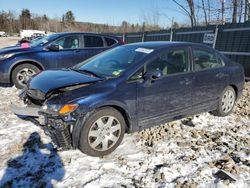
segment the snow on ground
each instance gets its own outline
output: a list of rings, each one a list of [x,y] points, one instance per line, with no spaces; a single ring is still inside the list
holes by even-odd
[[[58,187],[233,187],[250,187],[250,118],[249,113],[245,114],[235,113],[225,118],[215,117],[207,113],[195,116],[192,121],[189,120],[172,122],[168,124],[145,130],[140,132],[126,135],[122,143],[115,152],[102,158],[96,158],[88,156],[76,150],[59,152],[54,149],[48,137],[44,134],[42,130],[31,123],[20,119],[11,113],[9,106],[10,104],[18,101],[17,95],[19,91],[13,87],[6,88],[0,87],[0,99],[1,103],[0,110],[0,187],[49,187],[53,186]],[[220,168],[231,175],[237,181],[222,180],[214,175]],[[246,104],[241,104],[241,108],[249,108],[249,98],[244,98]]]

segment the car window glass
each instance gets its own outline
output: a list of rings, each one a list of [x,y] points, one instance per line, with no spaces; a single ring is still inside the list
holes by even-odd
[[[97,36],[84,36],[84,43],[85,47],[102,47],[104,46],[102,38]]]
[[[123,72],[148,55],[148,53],[146,53],[138,51],[139,48],[136,46],[121,46],[116,48],[115,48],[100,54],[85,61],[73,67],[75,69],[80,71],[83,70],[87,70],[95,73],[98,75],[106,77],[116,77],[120,76]]]
[[[186,72],[188,69],[187,54],[185,49],[175,49],[173,50],[167,50],[163,52],[155,59],[148,64],[146,66],[146,72],[157,70],[158,70],[162,71],[163,75],[175,74],[176,73]]]
[[[211,52],[207,50],[198,49],[194,49],[193,52],[194,69],[197,70],[203,70],[211,68],[215,68],[223,66],[223,61],[219,60],[218,59],[216,54]]]
[[[109,38],[107,38],[105,37],[106,42],[107,46],[111,46],[115,44],[116,42],[117,44],[116,40]]]
[[[64,37],[58,40],[53,43],[54,45],[58,45],[60,50],[65,49],[75,49],[79,48],[79,36],[66,36],[68,37]]]
[[[129,78],[129,80],[133,81],[131,80],[137,80],[142,79],[144,70],[144,68],[142,68],[138,70],[134,75]]]

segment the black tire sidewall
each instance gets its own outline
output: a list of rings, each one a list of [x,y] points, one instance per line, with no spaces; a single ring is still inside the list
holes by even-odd
[[[120,112],[115,109],[111,107],[104,107],[106,108],[101,108],[94,111],[86,120],[82,126],[79,142],[79,149],[84,153],[91,156],[97,157],[101,157],[109,154],[117,148],[120,144],[123,139],[125,133],[125,129],[126,125],[124,118]],[[109,115],[113,116],[120,122],[121,126],[121,131],[120,136],[118,140],[115,145],[106,151],[97,151],[92,148],[89,144],[88,139],[88,134],[91,127],[96,120],[103,116],[107,116]]]
[[[23,86],[18,83],[17,78],[17,73],[21,70],[25,68],[28,68],[33,70],[37,73],[39,73],[41,71],[37,66],[30,64],[25,63],[25,64],[18,65],[13,71],[11,77],[12,82],[15,86],[15,87],[19,89],[23,89]]]

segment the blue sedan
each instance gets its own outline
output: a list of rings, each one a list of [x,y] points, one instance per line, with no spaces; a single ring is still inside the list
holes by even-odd
[[[23,117],[32,118],[33,122],[41,125],[52,138],[57,146],[65,149],[78,148],[83,152],[92,156],[101,156],[106,155],[113,151],[121,142],[125,133],[129,133],[199,113],[208,112],[218,116],[225,116],[232,112],[233,108],[243,89],[244,81],[243,68],[238,64],[232,62],[227,58],[211,48],[200,44],[171,42],[147,42],[120,46],[96,56],[68,69],[44,71],[31,80],[21,96],[24,101],[28,106],[24,108],[12,106],[14,113]]]

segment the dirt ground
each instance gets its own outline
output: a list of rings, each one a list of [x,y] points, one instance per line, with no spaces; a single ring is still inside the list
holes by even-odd
[[[6,47],[10,46],[15,45],[20,38],[18,37],[0,37],[0,48]]]

